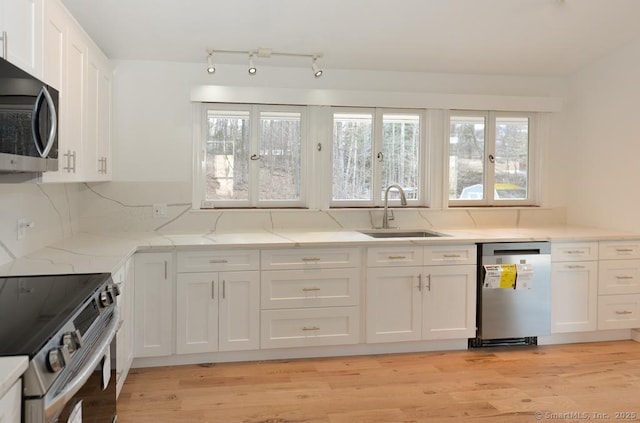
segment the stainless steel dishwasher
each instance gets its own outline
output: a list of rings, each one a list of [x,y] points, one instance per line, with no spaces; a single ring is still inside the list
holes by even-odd
[[[479,347],[497,345],[508,345],[537,344],[537,336],[548,335],[550,330],[550,242],[513,242],[511,243],[487,243],[478,245],[477,327],[477,337],[469,340],[469,347]],[[507,264],[526,265],[531,270],[530,289],[485,288],[483,284],[485,275],[485,265],[494,265],[496,264]]]

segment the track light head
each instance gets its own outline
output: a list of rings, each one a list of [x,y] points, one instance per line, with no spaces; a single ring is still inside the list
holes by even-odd
[[[213,64],[213,53],[211,52],[209,52],[207,58],[207,73],[212,74],[214,74],[216,70],[214,65]]]
[[[323,72],[323,70],[317,66],[317,58],[315,57],[313,57],[312,62],[312,66],[311,66],[315,77],[318,78],[322,76]]]
[[[249,56],[249,64],[248,71],[249,75],[253,76],[257,73],[257,69],[254,64],[253,61],[253,53],[250,53]]]

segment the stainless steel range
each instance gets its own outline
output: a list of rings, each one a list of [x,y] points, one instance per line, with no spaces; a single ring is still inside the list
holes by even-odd
[[[115,398],[115,380],[111,380],[112,370],[110,353],[120,321],[116,301],[119,290],[108,273],[88,274],[5,277],[0,278],[0,356],[29,355],[29,366],[24,376],[23,405],[25,423],[73,422],[73,421],[110,423],[116,420]]]

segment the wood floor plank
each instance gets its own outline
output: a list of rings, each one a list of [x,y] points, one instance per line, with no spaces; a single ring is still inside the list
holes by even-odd
[[[586,413],[591,417],[602,413],[615,422],[617,412],[626,412],[624,421],[640,421],[640,401],[636,400],[640,387],[640,344],[631,340],[601,343],[478,349],[462,351],[233,363],[139,369],[132,369],[118,402],[119,423],[236,423],[401,423],[469,420],[475,422],[517,422],[552,421],[576,421],[576,413]]]

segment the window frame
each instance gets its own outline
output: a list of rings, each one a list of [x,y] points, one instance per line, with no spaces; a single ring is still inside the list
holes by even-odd
[[[202,210],[222,208],[237,208],[241,209],[258,208],[262,209],[277,208],[306,208],[308,201],[308,142],[309,137],[308,106],[249,104],[221,103],[208,103],[201,103],[199,112],[200,120],[193,123],[200,126],[198,147],[194,165],[197,170],[194,184],[194,206]],[[254,154],[260,156],[260,121],[262,112],[271,112],[300,113],[300,198],[296,200],[260,200],[259,196],[260,182],[259,178],[260,160],[249,159],[248,196],[247,200],[206,200],[206,157],[207,119],[210,111],[228,111],[249,112],[249,158]]]
[[[331,186],[328,190],[326,202],[330,209],[347,208],[351,207],[360,208],[364,207],[377,208],[384,206],[382,179],[382,164],[376,157],[383,149],[384,126],[383,122],[384,116],[395,115],[417,115],[419,120],[419,159],[418,174],[417,178],[420,183],[416,199],[407,199],[407,206],[412,207],[425,206],[427,202],[427,186],[429,182],[427,176],[429,145],[432,141],[427,139],[427,121],[426,109],[418,108],[371,108],[337,106],[329,108],[328,120],[331,128],[328,135],[329,150],[326,171],[327,178],[331,180]],[[372,198],[365,200],[333,200],[333,164],[334,142],[333,128],[336,114],[367,114],[372,116],[371,172]],[[389,199],[388,205],[393,206],[401,206],[399,197]],[[397,191],[393,190],[393,196],[397,196]],[[374,194],[380,192],[380,197]]]
[[[536,131],[538,119],[537,113],[527,112],[496,111],[462,110],[452,110],[447,111],[445,119],[444,156],[446,161],[443,184],[444,188],[443,195],[443,203],[449,207],[471,207],[494,206],[504,207],[513,206],[537,206],[537,189],[538,184],[537,171],[540,149]],[[452,116],[484,117],[485,122],[483,170],[483,199],[449,199],[450,168],[448,164],[450,156],[451,120]],[[526,199],[495,199],[493,189],[495,182],[495,164],[489,160],[489,155],[495,155],[496,143],[496,123],[499,118],[528,118],[527,195]]]

